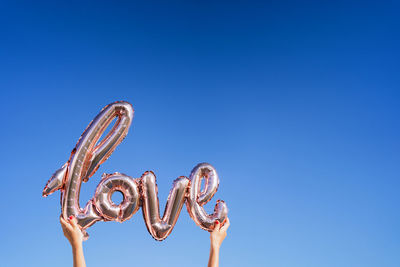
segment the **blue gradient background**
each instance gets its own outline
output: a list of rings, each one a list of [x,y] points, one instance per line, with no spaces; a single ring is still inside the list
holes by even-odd
[[[301,266],[308,267],[379,266],[392,267],[400,265],[399,165],[400,35],[399,2],[395,1],[209,1],[113,1],[56,1],[42,2],[1,1],[0,6],[0,22],[1,156],[1,266],[72,266],[70,247],[63,235],[58,220],[60,209],[58,191],[47,198],[41,198],[41,192],[50,175],[65,162],[83,130],[104,105],[117,100],[127,100],[135,106],[135,117],[128,136],[109,159],[82,189],[81,205],[91,198],[102,172],[120,171],[137,178],[146,170],[153,170],[157,176],[162,212],[173,180],[180,175],[188,175],[197,162],[211,162],[220,173],[220,189],[206,208],[209,212],[218,198],[225,199],[230,210],[231,228],[221,250],[221,266]],[[89,229],[91,238],[84,244],[87,266],[205,266],[208,258],[209,234],[197,227],[184,209],[171,235],[163,242],[155,242],[147,232],[140,211],[125,223],[98,223]]]

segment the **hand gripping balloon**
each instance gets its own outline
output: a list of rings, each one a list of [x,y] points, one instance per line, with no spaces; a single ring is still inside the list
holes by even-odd
[[[223,222],[227,216],[227,206],[223,201],[218,200],[213,214],[209,215],[204,211],[203,206],[211,199],[218,189],[219,179],[215,169],[210,164],[204,163],[197,165],[193,170],[189,179],[183,176],[176,179],[168,197],[163,217],[160,219],[159,204],[157,193],[156,176],[150,171],[144,173],[141,178],[135,179],[122,173],[104,174],[96,189],[94,196],[82,209],[79,204],[80,187],[82,182],[86,182],[109,157],[126,136],[132,121],[134,112],[132,106],[127,102],[120,101],[110,104],[103,108],[86,129],[80,138],[69,159],[60,169],[56,171],[47,183],[43,191],[44,197],[58,190],[61,190],[61,203],[62,215],[65,219],[72,215],[76,217],[79,225],[86,239],[88,236],[85,230],[99,220],[123,222],[131,218],[138,210],[142,206],[144,220],[149,233],[158,241],[164,240],[171,232],[179,216],[181,210],[185,201],[190,216],[202,229],[211,231],[216,220]],[[121,192],[123,196],[122,202],[117,205],[110,199],[115,190]],[[99,142],[100,138],[115,117],[117,120],[109,133]],[[201,191],[201,182],[205,177],[205,187]]]

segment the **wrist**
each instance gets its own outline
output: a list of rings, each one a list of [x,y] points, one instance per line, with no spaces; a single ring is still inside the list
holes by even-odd
[[[80,242],[72,242],[71,245],[73,250],[77,250],[82,249],[82,243]]]
[[[211,249],[214,250],[219,250],[220,246],[220,244],[216,242],[211,242]]]

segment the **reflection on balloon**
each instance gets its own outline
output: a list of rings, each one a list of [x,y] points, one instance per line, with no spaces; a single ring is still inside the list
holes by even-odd
[[[126,221],[131,218],[133,214],[137,212],[139,208],[139,188],[137,182],[132,178],[123,174],[115,173],[110,175],[104,175],[96,190],[94,198],[94,202],[96,209],[102,217],[108,220],[114,220],[120,222]],[[122,192],[123,198],[122,202],[117,206],[111,199],[111,195],[116,191]]]
[[[62,214],[65,219],[72,215],[76,217],[80,227],[84,229],[94,224],[95,222],[103,219],[100,214],[96,211],[93,201],[93,199],[88,202],[84,208],[80,208],[79,201],[80,188],[82,181],[87,181],[97,170],[102,163],[104,163],[127,134],[132,121],[134,112],[131,104],[124,102],[115,102],[104,107],[98,115],[93,120],[82,134],[72,152],[69,161],[58,171],[57,171],[49,181],[43,191],[43,195],[46,196],[54,191],[63,187],[61,198]],[[99,142],[100,137],[115,118],[118,119],[108,134]]]
[[[146,172],[142,177],[142,194],[143,202],[142,206],[143,214],[148,231],[156,240],[163,240],[170,234],[178,218],[183,205],[185,201],[186,190],[189,183],[189,179],[185,177],[180,177],[174,181],[173,186],[169,194],[163,217],[162,219],[160,218],[159,207],[159,203],[157,195],[158,190],[157,188],[155,175],[151,172]]]
[[[214,213],[210,215],[205,212],[203,205],[207,203],[214,195],[218,188],[219,182],[219,178],[217,173],[213,166],[207,163],[201,163],[196,166],[192,171],[190,176],[191,186],[189,192],[189,196],[187,199],[187,208],[190,215],[197,225],[203,229],[209,231],[213,229],[216,220],[223,222],[227,216],[228,210],[226,205],[224,201],[218,200],[216,206],[215,204]],[[205,180],[205,185],[204,190],[201,191],[201,184],[203,177]]]
[[[88,237],[85,230],[99,220],[123,222],[131,218],[138,210],[142,206],[143,215],[147,229],[154,239],[161,241],[165,239],[171,232],[176,223],[183,205],[186,202],[188,212],[195,223],[205,230],[212,230],[215,220],[223,222],[227,216],[228,209],[224,201],[218,200],[213,213],[208,215],[203,207],[214,195],[218,189],[219,179],[215,168],[207,163],[201,163],[194,168],[189,178],[182,176],[176,179],[169,194],[163,216],[160,217],[158,194],[158,190],[154,173],[150,171],[144,173],[141,178],[135,179],[122,173],[104,174],[98,186],[92,199],[88,201],[84,208],[80,208],[79,201],[81,182],[86,182],[108,158],[127,135],[133,118],[134,111],[131,104],[121,101],[112,103],[103,108],[100,113],[96,116],[83,133],[72,152],[68,162],[55,172],[46,185],[43,191],[43,196],[47,196],[58,190],[61,190],[61,207],[62,215],[65,219],[72,215],[76,217],[79,225],[86,238]],[[123,196],[122,202],[116,205],[111,199],[112,194],[117,191],[121,192]],[[116,117],[116,121],[109,133],[100,141],[100,138]],[[201,191],[201,183],[204,178],[205,186]]]

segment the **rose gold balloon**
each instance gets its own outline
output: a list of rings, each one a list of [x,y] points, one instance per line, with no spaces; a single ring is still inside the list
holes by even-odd
[[[189,184],[189,179],[185,177],[180,177],[174,181],[173,186],[168,196],[163,218],[160,218],[158,194],[158,190],[154,173],[149,171],[143,174],[141,178],[142,186],[142,195],[143,201],[142,206],[143,214],[148,231],[153,237],[155,239],[159,241],[164,240],[171,232],[178,218],[184,203],[188,184]]]
[[[207,214],[203,207],[204,203],[205,204],[211,199],[218,189],[219,181],[218,175],[214,167],[207,163],[201,163],[196,166],[192,171],[190,176],[191,184],[187,201],[187,208],[189,213],[191,217],[195,222],[198,225],[203,229],[209,231],[213,229],[216,220],[223,222],[227,216],[228,210],[226,205],[224,201],[218,200],[215,206],[213,214]],[[205,180],[205,187],[201,192],[201,184],[203,177]]]
[[[72,215],[76,217],[79,225],[83,230],[103,218],[96,210],[92,200],[89,201],[84,208],[80,208],[79,201],[80,188],[82,181],[87,181],[97,170],[102,163],[105,162],[119,144],[126,136],[133,118],[134,111],[130,103],[121,101],[105,106],[89,125],[79,139],[76,146],[72,152],[69,161],[58,171],[53,176],[49,181],[43,191],[43,196],[50,194],[56,190],[62,188],[61,200],[63,217],[67,218]],[[98,143],[100,138],[114,118],[118,119],[108,134]]]
[[[126,175],[118,173],[103,175],[103,178],[99,184],[96,190],[94,198],[94,204],[97,210],[101,216],[107,220],[114,220],[120,222],[126,221],[132,217],[134,213],[138,212],[139,206],[139,202],[140,198],[139,193],[139,188],[137,182],[132,178]],[[112,194],[116,191],[121,192],[123,196],[123,200],[120,204],[116,205],[111,199]]]
[[[134,179],[126,175],[118,173],[110,174],[105,174],[97,187],[93,198],[82,209],[79,204],[80,189],[82,181],[86,182],[109,157],[126,136],[132,121],[134,112],[130,103],[121,101],[105,106],[84,131],[66,164],[56,171],[47,183],[43,191],[43,197],[51,194],[57,190],[61,190],[61,202],[62,216],[66,218],[72,215],[76,217],[79,225],[87,238],[85,229],[99,221],[117,221],[122,222],[129,219],[137,212],[141,205],[146,226],[150,234],[157,240],[164,240],[171,232],[177,221],[185,201],[191,218],[203,229],[211,231],[216,220],[223,222],[227,216],[227,206],[223,201],[218,200],[213,214],[207,214],[203,207],[214,195],[218,189],[219,179],[215,168],[207,163],[198,164],[193,170],[189,179],[182,176],[175,180],[168,197],[163,217],[160,218],[158,191],[156,183],[156,178],[153,172],[145,172],[140,179]],[[116,205],[111,199],[112,194],[116,191],[123,193],[123,201]],[[114,118],[118,119],[108,134],[100,142],[99,140]],[[204,177],[206,186],[201,191],[201,183]]]

